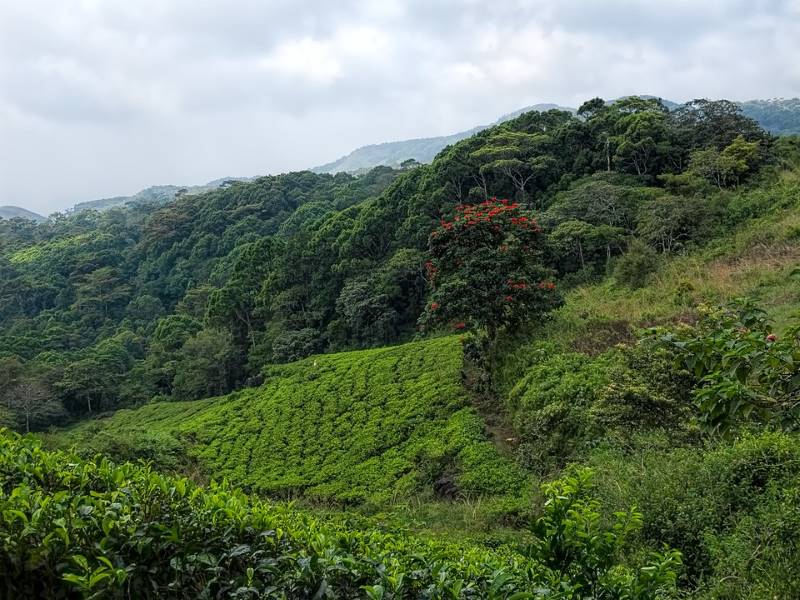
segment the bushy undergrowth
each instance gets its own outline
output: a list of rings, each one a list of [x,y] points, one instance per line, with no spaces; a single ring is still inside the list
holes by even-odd
[[[595,471],[600,497],[606,505],[620,509],[635,504],[643,515],[642,543],[645,547],[654,548],[667,544],[680,550],[684,557],[684,587],[694,590],[693,596],[712,599],[771,598],[786,600],[800,597],[800,582],[795,575],[800,559],[800,441],[796,434],[765,432],[746,436],[732,443],[719,441],[695,448],[671,448],[668,436],[652,437],[650,449],[641,444],[635,455],[617,450],[595,452],[588,463]]]
[[[526,467],[545,473],[574,460],[583,458],[589,448],[612,441],[628,446],[632,432],[658,429],[669,430],[677,440],[693,438],[692,408],[689,398],[691,379],[687,373],[674,369],[672,355],[652,343],[644,342],[633,346],[620,346],[594,357],[575,352],[559,352],[550,344],[545,343],[529,348],[534,366],[529,368],[508,395],[507,406],[521,440],[519,455]]]
[[[665,596],[673,586],[680,556],[672,551],[654,557],[638,570],[618,564],[619,551],[632,527],[602,529],[596,502],[586,496],[585,475],[564,481],[545,491],[549,501],[537,526],[536,560],[504,550],[496,552],[365,531],[347,531],[286,508],[252,500],[224,484],[205,491],[186,480],[165,477],[144,466],[87,461],[66,453],[43,451],[33,439],[0,432],[0,596],[11,598],[372,598],[462,598],[513,599],[542,598],[579,599],[591,592],[595,598],[646,600]],[[631,512],[633,523],[642,518]]]
[[[174,450],[184,444],[187,454],[217,479],[226,477],[248,490],[284,498],[305,498],[350,504],[377,503],[438,489],[448,497],[461,494],[507,493],[525,488],[530,480],[512,461],[503,457],[485,435],[483,421],[470,406],[461,382],[462,350],[457,338],[449,337],[384,349],[320,356],[293,364],[267,368],[264,385],[224,397],[194,402],[156,403],[134,410],[120,411],[111,417],[78,427],[67,440],[94,451],[102,451],[123,459],[137,458],[156,459],[156,465],[172,468],[182,457]],[[170,461],[163,465],[162,454]]]

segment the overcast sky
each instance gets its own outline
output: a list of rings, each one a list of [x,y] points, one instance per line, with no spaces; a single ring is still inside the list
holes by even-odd
[[[355,0],[0,0],[0,204],[14,204],[45,213],[72,206],[77,201],[133,193],[152,184],[199,184],[219,177],[272,173],[305,168],[335,159],[362,144],[444,134],[491,122],[505,112],[543,101],[575,106],[594,95],[609,98],[642,92],[681,101],[697,97],[742,99],[800,96],[800,0],[482,0]]]

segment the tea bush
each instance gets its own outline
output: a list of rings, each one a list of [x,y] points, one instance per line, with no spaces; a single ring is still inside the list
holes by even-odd
[[[85,461],[69,453],[44,451],[33,439],[0,432],[0,598],[220,598],[305,599],[309,598],[564,599],[585,598],[589,587],[572,572],[584,572],[602,563],[602,578],[593,582],[592,597],[613,599],[661,599],[673,589],[679,555],[667,551],[637,569],[617,564],[617,553],[581,541],[584,530],[615,542],[620,537],[617,529],[606,531],[596,525],[596,505],[565,483],[555,485],[548,493],[547,523],[537,547],[582,547],[571,562],[575,569],[552,568],[506,549],[495,551],[364,531],[349,531],[288,508],[253,500],[224,483],[204,490],[186,480],[161,476],[146,466],[115,465],[104,459]],[[561,510],[567,502],[572,504],[569,513]]]
[[[146,446],[153,442],[171,451],[178,442],[186,448],[186,453],[216,478],[228,477],[247,490],[282,498],[305,498],[349,504],[384,503],[390,499],[433,490],[433,483],[443,476],[452,477],[457,494],[505,493],[525,488],[529,478],[487,440],[482,419],[470,406],[461,382],[462,352],[458,338],[448,337],[383,349],[318,356],[296,363],[266,368],[264,385],[217,398],[191,402],[154,403],[135,410],[120,410],[110,418],[77,427],[65,442],[94,450],[110,451],[112,456],[124,459],[135,458],[134,450],[147,459],[160,457]],[[96,439],[101,432],[104,439],[120,439],[126,443],[98,445]],[[166,454],[174,462],[173,451]]]

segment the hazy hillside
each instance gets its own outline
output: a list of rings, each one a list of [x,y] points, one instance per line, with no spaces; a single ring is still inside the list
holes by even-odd
[[[71,212],[79,212],[85,210],[101,210],[133,203],[152,204],[163,204],[173,200],[180,195],[196,195],[210,191],[237,181],[247,181],[253,178],[223,178],[209,182],[204,185],[188,186],[178,186],[172,185],[152,186],[138,192],[131,196],[119,196],[76,203]]]
[[[412,159],[422,163],[429,163],[446,146],[467,138],[491,126],[489,125],[477,127],[450,135],[368,145],[357,149],[349,154],[334,161],[312,168],[313,172],[324,173],[347,172],[352,173],[368,170],[379,165],[398,167],[405,160]],[[498,119],[495,124],[510,120],[525,112],[532,111],[544,111],[556,109],[574,112],[574,110],[553,104],[538,104],[514,111]]]
[[[767,130],[776,135],[795,135],[800,134],[800,98],[792,98],[788,99],[754,100],[739,103],[744,114],[754,119]]]
[[[33,212],[26,209],[14,206],[0,206],[0,218],[6,219],[19,218],[31,220],[37,222],[42,222],[46,220],[46,217]]]
[[[399,166],[402,161],[412,159],[422,163],[428,163],[445,147],[458,141],[467,138],[489,126],[479,126],[472,129],[447,136],[434,137],[368,145],[357,149],[340,159],[315,167],[312,171],[332,173],[343,171],[352,173],[367,170],[378,165]],[[754,119],[769,132],[778,135],[800,134],[800,99],[755,100],[739,103],[744,114]],[[574,113],[578,109],[545,103],[524,107],[501,117],[496,123],[501,123],[529,111],[565,110]],[[678,103],[663,99],[664,104],[672,111],[681,105]],[[641,96],[647,98],[655,98],[652,96]]]

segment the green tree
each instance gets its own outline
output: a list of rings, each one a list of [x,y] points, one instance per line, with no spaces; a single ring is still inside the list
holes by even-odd
[[[641,238],[665,254],[677,251],[694,238],[696,233],[703,225],[706,218],[706,209],[698,199],[675,195],[663,195],[645,202],[641,207],[639,213],[639,222],[637,230]]]
[[[604,256],[606,264],[611,260],[612,250],[624,247],[625,239],[625,230],[607,225],[593,225],[584,221],[574,219],[565,221],[556,226],[549,236],[550,243],[559,253],[567,256],[572,255],[577,257],[581,269],[585,268],[589,262],[595,261],[598,256]]]
[[[502,328],[514,328],[538,319],[560,304],[560,298],[541,260],[541,229],[530,214],[521,210],[520,205],[507,200],[492,199],[477,205],[458,206],[456,215],[451,221],[442,221],[441,226],[431,233],[429,244],[430,261],[426,264],[432,293],[420,323],[426,326],[446,324],[459,329],[470,327],[484,329],[493,342]]]
[[[526,202],[529,185],[533,182],[543,189],[552,178],[557,165],[555,160],[548,151],[552,141],[548,134],[534,134],[509,130],[501,130],[490,137],[487,144],[472,153],[472,157],[481,163],[480,172],[484,174],[496,173],[504,176],[511,181],[521,202]]]
[[[173,383],[173,393],[176,398],[190,400],[223,394],[232,387],[232,375],[235,371],[234,366],[239,357],[231,334],[224,330],[213,330],[205,329],[200,331],[185,342],[178,354],[176,361],[176,371]]]

